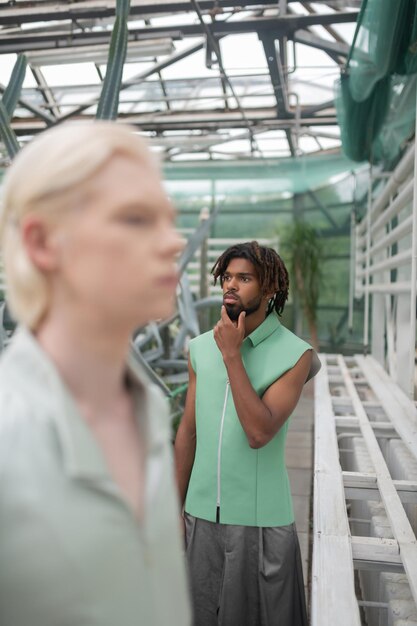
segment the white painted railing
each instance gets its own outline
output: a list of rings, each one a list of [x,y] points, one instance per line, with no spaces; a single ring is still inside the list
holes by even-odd
[[[352,231],[354,256],[354,294],[356,298],[364,297],[365,314],[363,343],[371,353],[385,368],[410,397],[414,397],[416,324],[417,252],[417,169],[414,144],[407,152],[387,181],[382,193],[368,205],[367,215]]]
[[[343,357],[339,355],[321,355],[322,367],[315,381],[315,444],[314,507],[311,626],[358,626],[365,623],[369,626],[393,626],[405,623],[415,626],[417,621],[417,410],[414,404],[372,356]],[[363,611],[366,621],[362,620]]]

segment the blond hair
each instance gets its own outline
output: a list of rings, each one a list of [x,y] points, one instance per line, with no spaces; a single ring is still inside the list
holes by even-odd
[[[46,131],[36,138],[18,154],[5,176],[2,194],[2,212],[0,220],[0,243],[2,250],[8,301],[11,311],[17,320],[32,329],[36,328],[47,310],[49,299],[49,285],[45,275],[31,262],[22,240],[20,227],[21,219],[30,212],[35,212],[59,219],[59,213],[73,205],[82,186],[88,184],[114,155],[121,154],[155,167],[157,163],[150,152],[145,141],[136,134],[133,128],[119,125],[114,122],[96,122],[92,123],[67,123]]]

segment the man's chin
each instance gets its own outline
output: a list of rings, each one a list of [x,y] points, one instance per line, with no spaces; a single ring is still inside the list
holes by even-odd
[[[225,304],[225,308],[227,313],[229,317],[232,321],[237,321],[242,310],[241,308],[242,307]]]

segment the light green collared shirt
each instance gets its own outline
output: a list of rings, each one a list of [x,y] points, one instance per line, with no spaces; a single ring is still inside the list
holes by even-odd
[[[288,420],[267,444],[257,450],[251,448],[237,413],[229,383],[227,370],[212,331],[193,339],[190,343],[190,361],[196,376],[196,451],[185,503],[185,511],[195,517],[213,522],[217,519],[223,524],[265,527],[288,526],[294,521],[294,517],[289,480],[285,463],[285,448]],[[269,387],[284,374],[295,366],[303,354],[312,347],[283,326],[274,311],[243,341],[241,348],[242,361],[251,384],[260,399]],[[313,377],[321,366],[315,351],[308,378]]]
[[[54,366],[30,332],[20,328],[0,362],[0,626],[189,626],[190,620],[187,589],[179,528],[179,514],[176,499],[166,403],[158,390],[135,364],[129,363],[129,377],[133,385],[138,408],[137,419],[146,441],[145,518],[140,525],[109,473],[103,454]]]

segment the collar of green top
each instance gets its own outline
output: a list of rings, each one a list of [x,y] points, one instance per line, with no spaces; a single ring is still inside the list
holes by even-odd
[[[271,312],[259,326],[249,335],[245,339],[245,341],[250,341],[253,347],[255,347],[263,341],[279,328],[282,326],[275,312]]]

